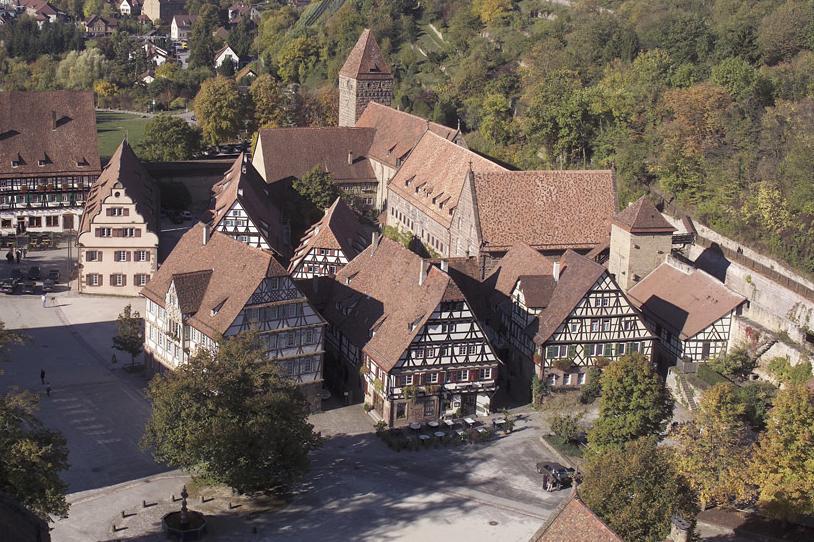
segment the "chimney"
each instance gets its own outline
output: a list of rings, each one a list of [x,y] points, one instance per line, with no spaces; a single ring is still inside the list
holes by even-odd
[[[671,528],[669,538],[672,542],[689,542],[693,529],[691,523],[678,515],[673,515],[671,523]]]
[[[52,130],[56,130],[57,126],[57,116],[56,111],[52,110],[51,113],[51,128]]]
[[[448,262],[448,260],[441,260],[440,265],[441,270],[446,273],[449,269]]]
[[[239,197],[243,197],[243,190],[242,188],[238,188],[237,193]]]
[[[353,164],[354,156],[352,151],[349,151],[347,161],[348,165],[352,165]]]
[[[553,263],[552,270],[552,274],[555,281],[555,282],[559,282],[560,272],[560,262],[558,261]]]
[[[426,269],[425,262],[423,258],[422,258],[418,261],[420,261],[420,265],[419,276],[418,282],[419,286],[423,286],[424,283],[426,278]]]
[[[205,223],[204,222],[202,229],[202,244],[205,245],[208,243],[210,231],[209,233],[209,225]]]

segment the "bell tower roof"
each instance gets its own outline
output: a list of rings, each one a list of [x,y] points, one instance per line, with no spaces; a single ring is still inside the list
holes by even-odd
[[[614,216],[613,223],[631,233],[671,233],[677,230],[663,216],[653,204],[645,195]]]
[[[383,56],[375,38],[369,29],[365,29],[349,54],[345,63],[340,71],[340,75],[355,79],[373,79],[392,78],[392,73]]]

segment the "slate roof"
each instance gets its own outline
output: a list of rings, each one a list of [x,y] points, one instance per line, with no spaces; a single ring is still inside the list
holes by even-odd
[[[157,183],[149,174],[125,139],[119,146],[97,180],[91,188],[88,195],[80,221],[79,233],[90,232],[92,220],[100,214],[102,202],[111,195],[114,189],[121,185],[127,196],[133,200],[137,212],[145,221],[148,231],[158,234],[160,228],[159,221],[159,188]]]
[[[97,175],[102,171],[97,146],[94,101],[92,92],[75,91],[23,92],[0,92],[0,178],[40,177],[58,175]],[[17,167],[12,167],[12,161],[18,161]]]
[[[392,76],[390,69],[383,56],[375,38],[369,29],[365,29],[350,52],[344,64],[339,73],[340,75],[356,79],[379,79],[383,76]]]
[[[642,196],[636,201],[620,212],[613,218],[613,223],[632,233],[671,233],[677,230],[663,216],[646,196]]]
[[[393,108],[370,100],[356,123],[356,127],[372,128],[376,130],[375,137],[369,150],[369,156],[396,169],[400,163],[417,144],[425,132],[429,130],[450,141],[454,141],[459,136],[459,131],[405,112],[399,111]]]
[[[734,292],[712,276],[701,270],[696,269],[686,272],[668,263],[663,263],[631,288],[627,292],[630,299],[647,316],[652,317],[678,334],[682,340],[691,338],[745,302],[745,298]]]
[[[538,249],[592,248],[606,240],[615,208],[616,195],[613,174],[610,170],[563,170],[559,171],[512,171],[493,172],[475,171],[474,182],[481,235],[485,251],[503,250],[515,244],[523,243]]]
[[[352,344],[363,349],[387,372],[396,366],[403,353],[442,300],[463,299],[463,295],[446,273],[422,260],[419,256],[387,238],[381,238],[378,242],[370,245],[345,267],[338,272],[326,297],[322,313],[328,321],[345,335]],[[418,285],[421,265],[429,267],[423,285]]]
[[[507,172],[503,167],[430,131],[426,131],[410,154],[389,183],[388,188],[446,228],[451,226],[453,212],[457,205],[462,191],[470,172]]]
[[[266,182],[271,183],[294,177],[299,178],[315,166],[319,166],[330,172],[337,183],[376,179],[370,160],[366,157],[376,131],[370,128],[336,127],[323,127],[321,128],[272,128],[260,130],[259,143],[262,148]],[[348,164],[348,152],[353,154],[352,164]]]
[[[346,259],[350,261],[365,247],[370,244],[374,228],[362,222],[361,217],[346,204],[341,198],[337,198],[334,202],[325,212],[324,217],[306,231],[296,251],[289,266],[289,272],[293,272],[305,256],[313,249],[317,248],[336,249],[341,250]]]
[[[548,521],[547,525],[532,537],[532,542],[623,542],[623,539],[616,534],[582,501],[578,497],[574,496]]]
[[[264,237],[273,251],[284,257],[288,256],[288,243],[283,234],[282,228],[283,220],[281,211],[270,196],[267,185],[248,159],[245,154],[241,153],[221,180],[212,186],[212,196],[205,220],[210,224],[214,231],[237,200],[240,204],[254,225]],[[261,229],[261,220],[267,224],[268,234],[264,234]]]
[[[202,295],[197,293],[189,298],[201,299],[190,303],[197,306],[197,311],[187,319],[191,325],[213,337],[225,333],[265,277],[278,277],[287,276],[286,271],[269,251],[251,247],[219,232],[212,232],[207,244],[203,244],[205,224],[198,223],[185,234],[149,282],[141,291],[141,295],[164,307],[166,295],[173,278],[186,273],[211,271],[211,275]],[[198,288],[201,284],[196,280],[195,284]]]

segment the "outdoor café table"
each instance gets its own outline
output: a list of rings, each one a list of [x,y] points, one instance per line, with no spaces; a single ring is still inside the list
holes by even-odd
[[[431,438],[430,436],[425,434],[420,434],[418,438],[423,441],[428,440]]]
[[[464,421],[468,426],[472,426],[476,423],[474,419],[468,417],[464,419]]]
[[[456,433],[458,436],[463,438],[466,434],[466,433],[464,430],[460,430],[460,429],[456,431]]]
[[[507,421],[503,418],[498,418],[493,421],[493,424],[496,426],[501,426],[505,424],[506,422]]]
[[[443,421],[445,422],[444,423],[447,427],[452,428],[455,424],[455,422],[453,420],[447,419]]]
[[[439,427],[439,422],[435,421],[431,421],[427,423],[429,427],[435,428]]]
[[[415,430],[417,431],[421,429],[421,424],[417,423],[413,423],[408,426],[413,430]]]
[[[447,435],[442,431],[438,431],[434,433],[434,436],[440,438],[442,438]]]

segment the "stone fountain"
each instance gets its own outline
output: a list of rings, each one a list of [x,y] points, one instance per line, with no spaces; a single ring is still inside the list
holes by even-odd
[[[207,523],[203,514],[193,510],[188,510],[187,505],[188,492],[185,485],[181,493],[181,511],[171,512],[162,517],[162,526],[165,533],[170,536],[180,541],[190,541],[199,540],[205,536]]]

